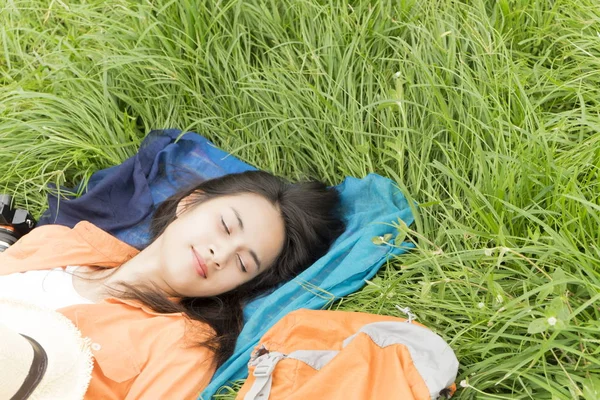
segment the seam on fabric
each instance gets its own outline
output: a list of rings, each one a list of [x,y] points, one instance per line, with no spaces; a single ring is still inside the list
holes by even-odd
[[[425,384],[426,387],[431,396],[435,395],[437,391],[437,388],[435,384],[435,379],[433,383],[430,378],[423,375],[417,365],[410,350],[410,346],[408,346],[404,343],[393,342],[384,346],[380,345],[373,337],[366,332],[361,331],[354,335],[353,334],[353,340],[348,342],[348,346],[354,339],[358,334],[364,334],[377,346],[382,349],[389,347],[393,345],[400,345],[406,348],[408,354],[409,354],[412,364]],[[438,335],[434,332],[428,328],[417,325],[410,324],[410,325],[417,328],[426,330],[436,338],[442,341],[444,345],[444,352],[448,351],[448,350],[452,351],[451,347]],[[378,322],[373,323],[365,325],[362,329],[366,326],[374,324],[381,324]]]

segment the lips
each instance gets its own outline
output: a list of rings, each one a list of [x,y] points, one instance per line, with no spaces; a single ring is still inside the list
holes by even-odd
[[[196,269],[197,274],[204,278],[207,278],[207,267],[204,261],[201,256],[197,253],[195,249],[192,248],[192,252],[196,262],[195,271]]]

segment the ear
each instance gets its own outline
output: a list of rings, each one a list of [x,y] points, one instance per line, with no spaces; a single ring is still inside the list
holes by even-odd
[[[178,217],[184,213],[187,210],[195,203],[197,202],[199,195],[201,192],[200,191],[196,191],[185,197],[181,199],[177,205],[176,210],[176,217]]]

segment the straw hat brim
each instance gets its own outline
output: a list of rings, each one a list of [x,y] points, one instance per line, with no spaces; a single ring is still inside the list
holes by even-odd
[[[82,337],[81,333],[68,318],[56,311],[13,299],[0,298],[0,323],[17,332],[28,336],[36,340],[44,349],[48,358],[48,366],[45,374],[40,383],[30,398],[32,400],[42,400],[55,399],[68,400],[83,399],[91,378],[93,366],[93,359],[90,339]]]

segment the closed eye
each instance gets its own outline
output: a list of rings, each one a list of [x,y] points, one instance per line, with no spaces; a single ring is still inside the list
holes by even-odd
[[[225,230],[228,235],[231,235],[231,233],[222,216],[221,218],[221,222]]]
[[[240,266],[243,272],[247,272],[247,269],[244,264],[240,256],[238,254],[239,263],[240,261]]]

